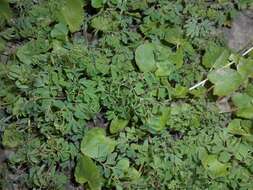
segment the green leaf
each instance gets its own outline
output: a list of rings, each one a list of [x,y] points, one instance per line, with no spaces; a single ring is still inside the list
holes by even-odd
[[[11,9],[7,0],[1,0],[0,3],[0,17],[4,17],[7,21],[8,20],[11,18],[12,14],[12,13]]]
[[[214,94],[220,96],[226,96],[237,90],[243,81],[243,80],[240,74],[234,70],[229,68],[224,68],[226,69],[219,69],[208,74],[208,78],[214,85]]]
[[[218,161],[217,156],[218,155],[207,155],[201,160],[204,168],[208,171],[209,171],[212,177],[220,177],[228,175],[229,171],[229,164],[224,164]]]
[[[50,34],[52,38],[55,38],[61,40],[65,40],[67,36],[68,32],[68,29],[66,25],[62,23],[57,23],[59,24],[56,24]]]
[[[253,59],[248,58],[248,59],[241,58],[238,65],[237,66],[238,73],[240,73],[244,78],[251,77],[252,79],[253,75]]]
[[[22,144],[24,140],[24,138],[21,132],[18,131],[15,126],[10,126],[8,127],[4,130],[4,132],[2,142],[3,146],[7,148],[14,148]]]
[[[238,109],[237,108],[236,114],[239,118],[240,117],[248,119],[252,119],[253,117],[253,97],[249,96],[250,95],[239,93],[237,93],[232,96],[232,100],[234,104]]]
[[[160,77],[164,77],[168,76],[175,70],[174,68],[175,66],[168,60],[164,61],[157,62],[157,68],[158,68],[155,73],[156,76]]]
[[[102,187],[103,183],[103,179],[101,175],[99,170],[96,165],[92,160],[92,159],[84,155],[81,155],[79,159],[75,168],[75,179],[78,183],[83,184],[88,183],[89,186],[91,190],[100,190]]]
[[[160,115],[155,115],[148,119],[145,125],[146,128],[152,133],[158,133],[164,130],[166,126],[166,124],[170,117],[170,110],[171,112],[170,108],[163,108],[163,109]]]
[[[232,120],[229,124],[227,128],[228,132],[234,135],[238,135],[242,136],[242,138],[250,142],[253,142],[253,135],[251,129],[252,131],[252,122],[248,120],[237,119],[233,119],[235,120]]]
[[[79,31],[84,19],[84,10],[83,12],[84,1],[82,0],[66,0],[66,1],[65,5],[61,8],[58,18],[60,22],[65,23],[69,28],[71,32],[74,32]]]
[[[117,118],[113,119],[110,125],[110,133],[113,134],[117,133],[124,129],[127,125],[129,121],[128,120],[118,119],[120,118]]]
[[[152,72],[156,70],[156,63],[155,59],[154,52],[155,49],[154,44],[150,43],[146,43],[141,45],[136,49],[135,56],[136,63],[140,70],[140,71],[145,72]]]
[[[110,138],[105,136],[105,130],[101,128],[91,128],[85,135],[81,143],[81,152],[86,155],[92,158],[101,158],[105,157],[109,154],[113,152],[116,145],[116,142]]]
[[[170,56],[170,60],[175,64],[177,68],[181,68],[184,62],[184,52],[182,47],[181,47],[177,49],[177,51]]]
[[[129,169],[130,164],[129,159],[125,158],[122,158],[121,161],[120,159],[116,165],[116,169],[117,168],[125,172]]]
[[[92,7],[95,8],[99,8],[103,7],[103,6],[106,2],[106,0],[92,0],[91,3]]]
[[[214,69],[220,68],[228,63],[228,59],[230,55],[229,51],[223,47],[221,47],[215,44],[216,43],[211,43],[208,48],[204,56],[203,57],[203,65],[207,68],[216,68]]]

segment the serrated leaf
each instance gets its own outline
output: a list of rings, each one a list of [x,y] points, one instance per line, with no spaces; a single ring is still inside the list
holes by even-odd
[[[156,63],[155,59],[154,52],[155,49],[154,44],[150,43],[146,43],[141,45],[136,49],[135,56],[136,63],[140,70],[140,71],[145,72],[151,72],[155,71],[157,67],[156,68]]]
[[[59,17],[58,19],[63,23],[67,24],[71,32],[74,32],[79,31],[84,19],[84,14],[83,10],[84,2],[83,0],[66,0],[66,1],[65,5],[61,8],[60,12]]]
[[[230,94],[236,90],[237,90],[243,81],[242,77],[241,76],[238,72],[234,70],[229,68],[224,68],[226,69],[219,69],[208,74],[208,78],[214,85],[214,95],[223,96],[229,95]]]
[[[109,154],[113,152],[116,145],[116,142],[110,138],[105,136],[105,130],[101,128],[91,128],[85,135],[81,143],[81,151],[83,154],[88,156],[92,158],[101,158],[105,157]]]
[[[110,133],[114,134],[119,132],[124,129],[127,125],[128,124],[128,120],[118,119],[120,118],[117,118],[113,119],[110,125]]]
[[[103,180],[99,170],[96,165],[92,160],[92,159],[84,155],[81,155],[79,159],[75,168],[75,179],[78,183],[83,184],[88,183],[89,186],[91,190],[99,190],[102,188]]]
[[[216,43],[211,43],[208,48],[206,52],[203,57],[203,65],[207,68],[216,68],[214,69],[220,68],[228,63],[228,59],[230,55],[229,51],[223,47],[221,47],[215,44]]]
[[[212,177],[220,177],[228,175],[229,171],[229,164],[224,164],[219,161],[218,162],[217,155],[207,155],[203,157],[201,161],[204,168],[208,171],[209,171]]]

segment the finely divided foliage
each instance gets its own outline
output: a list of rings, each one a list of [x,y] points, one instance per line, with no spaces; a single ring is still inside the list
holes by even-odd
[[[253,6],[251,0],[185,1],[181,0],[38,0],[0,0],[0,172],[0,189],[88,189],[92,190],[111,189],[121,190],[130,189],[164,190],[193,189],[251,190],[253,186],[253,92],[253,53],[242,56],[228,48],[219,31],[223,27],[228,27],[238,12]],[[190,88],[204,79],[206,84]],[[226,107],[226,113],[220,110],[224,103]]]

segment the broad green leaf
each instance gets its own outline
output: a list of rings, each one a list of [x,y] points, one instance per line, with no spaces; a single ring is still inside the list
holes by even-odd
[[[155,115],[148,119],[145,125],[146,128],[152,133],[158,133],[164,130],[166,126],[166,124],[170,117],[170,109],[168,108],[163,108],[163,109],[160,115]]]
[[[20,61],[24,63],[31,64],[33,56],[45,53],[46,52],[50,49],[49,41],[47,40],[41,39],[37,39],[39,40],[30,41],[22,46],[18,48],[18,49],[16,54]]]
[[[188,88],[187,88],[183,86],[178,85],[173,89],[173,93],[172,93],[175,98],[185,98],[186,97],[188,92]]]
[[[0,53],[4,51],[5,49],[5,44],[6,44],[5,40],[3,40],[0,36]]]
[[[113,152],[116,145],[116,142],[110,138],[105,136],[105,130],[101,128],[91,128],[85,135],[81,143],[81,151],[83,154],[88,156],[92,158],[101,158],[105,157],[109,154]]]
[[[230,94],[236,90],[237,90],[243,81],[243,80],[240,74],[234,70],[229,68],[224,68],[226,69],[219,69],[208,74],[208,78],[214,85],[214,94],[220,96],[225,96]]]
[[[10,126],[8,127],[4,130],[4,131],[2,139],[2,143],[4,147],[9,148],[14,148],[22,144],[24,140],[23,134],[17,130],[15,126]]]
[[[168,60],[164,61],[157,62],[157,68],[158,68],[155,73],[156,76],[160,77],[164,77],[168,76],[175,70],[174,68],[175,66]]]
[[[8,0],[0,0],[0,17],[4,17],[7,21],[8,20],[11,18],[12,14],[12,12],[8,2]]]
[[[214,69],[220,68],[228,63],[228,59],[230,55],[229,51],[223,47],[221,47],[217,45],[214,43],[210,43],[210,44],[206,52],[203,57],[203,65],[207,68],[216,68]]]
[[[165,41],[166,41],[172,44],[177,45],[177,46],[181,44],[183,40],[183,33],[182,29],[178,28],[169,28],[167,29],[166,30],[165,37]]]
[[[248,107],[240,108],[236,113],[237,116],[240,117],[248,119],[253,119],[253,105],[250,107]]]
[[[84,10],[83,12],[84,1],[82,0],[66,0],[66,1],[65,5],[61,8],[60,12],[59,17],[58,19],[63,23],[67,24],[71,32],[74,32],[79,31],[84,19]]]
[[[125,172],[129,169],[130,164],[129,159],[125,158],[124,158],[120,160],[119,160],[117,164],[116,163],[116,168],[117,168]]]
[[[253,59],[247,59],[241,58],[238,65],[237,66],[238,73],[239,73],[245,78],[249,77],[253,77]]]
[[[155,59],[154,52],[155,49],[154,44],[150,43],[146,43],[141,45],[136,49],[135,56],[136,63],[140,70],[140,71],[145,72],[152,72],[156,70],[156,63]]]
[[[83,184],[88,183],[89,186],[91,190],[100,190],[102,187],[103,183],[103,179],[101,175],[99,170],[96,165],[92,160],[92,159],[84,155],[81,155],[79,159],[75,168],[75,179],[78,183]]]
[[[127,125],[128,124],[128,120],[118,119],[120,118],[117,118],[113,119],[110,125],[110,133],[114,134],[119,132],[124,129]]]
[[[234,135],[238,135],[242,136],[242,138],[250,142],[253,142],[253,135],[251,129],[252,131],[252,122],[248,120],[237,119],[233,119],[235,120],[232,120],[229,124],[227,128],[228,132]]]
[[[52,38],[55,38],[59,40],[65,40],[67,36],[68,32],[68,29],[66,25],[62,23],[57,23],[59,24],[56,24],[50,34]]]
[[[106,2],[106,0],[91,0],[91,4],[93,8],[99,8],[103,7],[103,6]]]
[[[232,100],[234,104],[237,108],[236,114],[238,117],[242,117],[248,119],[252,119],[253,117],[253,97],[249,96],[250,95],[239,93],[237,93],[232,96]]]
[[[229,164],[224,164],[219,161],[218,162],[217,155],[206,155],[208,156],[203,156],[205,157],[201,160],[202,162],[203,167],[208,171],[209,171],[212,177],[222,177],[228,175],[230,166]]]
[[[184,62],[183,63],[184,59],[184,52],[182,47],[181,47],[179,48],[178,48],[176,52],[171,54],[170,59],[176,66],[177,68],[181,68]]]

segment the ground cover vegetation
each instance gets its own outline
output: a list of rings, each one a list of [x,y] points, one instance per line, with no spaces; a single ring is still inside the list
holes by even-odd
[[[242,56],[242,50],[234,51],[227,48],[222,32],[222,27],[229,28],[237,13],[252,6],[252,0],[216,0],[210,1],[192,0],[48,0],[0,0],[0,151],[0,189],[85,189],[98,190],[102,189],[131,190],[137,189],[202,190],[251,190],[253,186],[253,86],[253,53]],[[190,88],[202,80],[206,81],[205,85]]]

